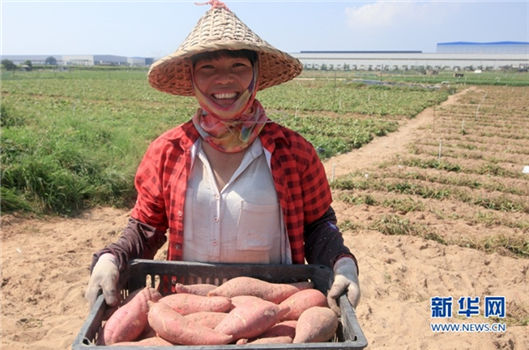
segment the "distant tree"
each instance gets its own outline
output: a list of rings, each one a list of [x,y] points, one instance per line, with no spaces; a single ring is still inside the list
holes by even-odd
[[[15,70],[17,67],[11,60],[5,59],[1,61],[2,66],[7,70],[9,71],[11,70]]]
[[[50,56],[46,58],[45,63],[47,65],[57,65],[57,61],[55,57],[51,56]]]
[[[25,60],[27,61],[24,61],[23,65],[25,66],[26,70],[27,70],[31,71],[33,67],[32,64],[33,63],[29,60]]]

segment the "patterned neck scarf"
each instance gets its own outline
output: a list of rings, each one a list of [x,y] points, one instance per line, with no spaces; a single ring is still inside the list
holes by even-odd
[[[192,118],[193,122],[202,139],[221,152],[230,153],[234,153],[239,152],[247,148],[257,137],[264,126],[268,119],[262,106],[258,100],[254,99],[252,106],[243,113],[235,120],[228,121],[219,119],[200,107]]]
[[[239,152],[247,148],[255,139],[259,134],[268,119],[261,104],[255,98],[257,90],[257,84],[256,80],[258,69],[258,65],[256,61],[253,65],[253,77],[247,89],[238,98],[231,106],[221,106],[212,101],[209,97],[202,93],[195,83],[194,75],[192,75],[193,88],[197,99],[201,107],[197,111],[193,117],[192,120],[202,139],[209,143],[214,148],[222,152],[229,153],[234,153]]]

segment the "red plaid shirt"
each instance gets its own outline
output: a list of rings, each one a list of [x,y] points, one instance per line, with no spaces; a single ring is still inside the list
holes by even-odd
[[[168,260],[181,260],[183,253],[183,227],[185,194],[191,167],[191,147],[200,136],[190,121],[164,133],[151,143],[137,171],[135,183],[138,194],[137,201],[131,215],[135,219],[150,225],[163,232],[169,229]],[[323,166],[312,145],[297,133],[273,122],[268,122],[259,135],[264,148],[271,153],[271,170],[279,200],[282,209],[291,248],[293,263],[304,264],[304,226],[320,218],[330,206],[332,200],[329,186]]]

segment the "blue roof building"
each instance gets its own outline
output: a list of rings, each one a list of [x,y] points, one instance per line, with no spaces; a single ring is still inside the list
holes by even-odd
[[[465,42],[460,41],[456,42],[449,42],[437,43],[436,52],[439,53],[444,53],[483,54],[529,54],[529,42],[513,41],[485,42]]]

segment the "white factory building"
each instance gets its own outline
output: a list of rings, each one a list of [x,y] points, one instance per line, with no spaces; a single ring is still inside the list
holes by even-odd
[[[393,70],[418,69],[422,68],[459,70],[480,68],[485,69],[498,69],[506,67],[517,68],[525,68],[529,67],[529,55],[525,54],[490,54],[420,53],[398,52],[308,52],[292,53],[292,55],[300,60],[306,69],[345,70]]]
[[[92,66],[96,65],[113,66],[146,66],[146,58],[133,57],[129,57],[113,55],[63,55],[62,58],[63,65],[73,65]]]
[[[529,68],[529,42],[500,42],[488,43],[454,42],[452,43],[438,43],[436,53],[424,53],[420,51],[303,51],[291,54],[301,61],[306,69],[315,69],[338,70],[348,69],[355,70],[384,70],[407,69],[443,69],[458,70],[479,68],[484,69],[500,69],[505,67],[516,68]]]
[[[436,48],[436,53],[454,53],[477,54],[524,54],[529,55],[529,42],[505,41],[499,42],[449,42],[437,43]]]
[[[55,58],[57,65],[64,66],[94,66],[98,65],[111,66],[148,66],[153,63],[153,58],[137,57],[129,57],[113,55],[2,55],[2,59],[6,59],[11,60],[15,65],[20,65],[29,60],[34,65],[42,65],[46,64],[46,59],[50,57]]]

